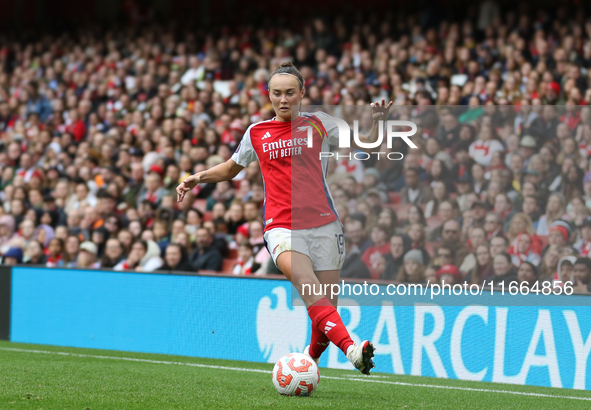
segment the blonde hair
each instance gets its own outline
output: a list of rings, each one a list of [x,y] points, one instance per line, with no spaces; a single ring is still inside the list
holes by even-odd
[[[548,227],[555,221],[562,218],[562,217],[566,212],[566,201],[563,195],[559,193],[554,193],[549,196],[548,201],[546,207],[545,213],[547,220],[546,220]],[[549,209],[550,199],[553,197],[557,197],[560,202],[560,208],[556,213],[551,213]]]
[[[509,242],[512,242],[520,233],[525,232],[531,236],[536,236],[536,231],[534,228],[533,223],[530,216],[525,213],[521,212],[513,215],[510,223],[509,230],[508,234]],[[525,222],[526,226],[525,230],[520,232],[516,232],[513,222],[516,218],[520,218]]]

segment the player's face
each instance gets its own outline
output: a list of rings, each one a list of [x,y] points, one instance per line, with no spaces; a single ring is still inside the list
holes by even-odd
[[[269,96],[278,121],[290,121],[292,117],[292,106],[299,106],[300,102],[304,95],[304,90],[300,89],[300,85],[298,79],[291,75],[282,75],[274,75],[269,84],[270,95]],[[294,112],[294,116],[298,115]]]

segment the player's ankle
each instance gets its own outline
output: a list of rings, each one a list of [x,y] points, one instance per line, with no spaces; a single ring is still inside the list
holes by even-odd
[[[356,345],[357,344],[353,343],[351,344],[347,347],[346,347],[345,351],[345,355],[348,356],[356,346]]]

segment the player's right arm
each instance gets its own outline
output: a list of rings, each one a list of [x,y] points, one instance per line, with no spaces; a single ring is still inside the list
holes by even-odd
[[[186,193],[196,187],[200,183],[216,183],[233,179],[244,167],[236,163],[233,159],[230,159],[224,163],[215,166],[205,171],[192,175],[179,184],[176,190],[178,197],[177,202],[182,202]]]

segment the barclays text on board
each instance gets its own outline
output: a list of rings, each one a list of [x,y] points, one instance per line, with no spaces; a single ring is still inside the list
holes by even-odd
[[[290,306],[289,282],[276,280],[68,270],[48,270],[31,268],[13,268],[12,277],[11,341],[20,342],[267,362],[274,362],[287,352],[303,350],[309,339],[309,320],[304,306]],[[376,347],[376,368],[381,372],[591,390],[591,307],[587,306],[443,306],[436,304],[397,307],[390,297],[377,306],[360,306],[353,296],[338,309],[354,340],[372,339]],[[321,365],[336,368],[350,368],[350,364],[338,350],[332,346],[322,358]]]

